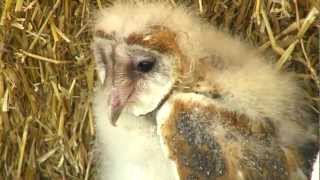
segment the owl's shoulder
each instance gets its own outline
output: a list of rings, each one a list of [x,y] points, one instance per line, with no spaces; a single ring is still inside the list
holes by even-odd
[[[162,106],[157,115],[158,133],[161,139],[162,147],[167,157],[173,161],[177,169],[178,175],[183,179],[246,179],[250,177],[257,179],[288,179],[298,174],[303,168],[299,161],[299,156],[295,154],[295,150],[288,149],[280,144],[275,137],[276,128],[273,123],[267,119],[253,119],[243,114],[237,112],[231,111],[218,102],[213,99],[201,94],[191,93],[178,93],[170,97],[168,101]],[[302,173],[301,179],[306,179]]]

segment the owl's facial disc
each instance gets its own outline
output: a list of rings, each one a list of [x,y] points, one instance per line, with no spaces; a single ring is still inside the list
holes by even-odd
[[[168,64],[166,64],[166,57],[154,51],[135,45],[128,45],[124,43],[100,39],[97,38],[93,48],[96,61],[96,66],[99,77],[103,84],[105,91],[108,95],[108,117],[112,124],[115,125],[123,109],[137,116],[149,113],[155,109],[163,98],[170,90],[172,84],[170,79],[171,71]]]
[[[111,32],[101,30],[97,30],[94,42],[92,47],[94,52],[96,63],[96,68],[100,79],[103,84],[103,88],[107,95],[109,118],[112,124],[115,125],[123,110],[124,109],[131,114],[138,116],[147,114],[157,109],[160,104],[168,95],[173,88],[176,81],[176,59],[179,59],[181,53],[175,41],[176,37],[174,33],[170,32],[167,28],[154,27],[145,34],[133,33],[128,36],[123,37]]]
[[[121,114],[122,110],[128,105],[129,101],[135,101],[139,90],[141,91],[142,87],[140,87],[139,83],[150,76],[156,65],[157,57],[147,52],[135,50],[131,50],[128,52],[122,52],[124,47],[117,46],[114,48],[112,64],[109,74],[108,72],[109,80],[107,76],[107,78],[111,87],[110,96],[109,94],[110,113],[109,117],[111,121],[112,125],[116,126],[116,122]]]

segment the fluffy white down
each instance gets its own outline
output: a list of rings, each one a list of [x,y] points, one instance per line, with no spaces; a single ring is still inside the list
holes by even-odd
[[[136,6],[120,3],[106,10],[98,16],[95,28],[110,32],[115,32],[118,36],[126,37],[130,34],[144,31],[145,27],[156,25],[163,25],[177,33],[177,41],[182,51],[188,58],[199,59],[214,54],[222,57],[223,63],[228,67],[242,67],[227,69],[215,74],[212,80],[220,85],[224,94],[224,98],[219,105],[244,114],[256,119],[270,118],[276,125],[281,133],[280,139],[284,145],[300,145],[312,136],[306,131],[298,127],[296,122],[308,121],[308,114],[304,109],[302,90],[297,85],[290,75],[279,73],[261,57],[241,42],[200,22],[182,8],[170,8],[163,4],[143,4]],[[106,94],[103,94],[103,90],[99,90],[96,94],[94,102],[94,107],[98,141],[97,148],[101,154],[99,159],[102,163],[100,170],[101,179],[112,180],[132,180],[136,179],[143,180],[175,180],[176,173],[172,164],[163,154],[160,144],[160,140],[157,135],[155,122],[123,113],[118,121],[118,127],[112,127],[107,118],[107,109]],[[158,97],[158,94],[145,94],[144,97]]]
[[[97,141],[96,148],[99,154],[97,158],[100,163],[99,174],[99,179],[104,180],[175,180],[176,174],[173,164],[164,156],[160,146],[160,140],[156,133],[156,128],[152,121],[142,118],[129,115],[127,113],[123,113],[119,119],[116,127],[112,127],[107,117],[107,109],[106,94],[101,90],[96,93],[94,101],[94,106],[97,135]]]
[[[320,168],[319,166],[320,162],[319,164],[320,158],[320,152],[319,152],[316,158],[316,161],[314,162],[313,169],[312,173],[311,180],[320,180],[320,176],[319,178],[320,174],[319,169]]]

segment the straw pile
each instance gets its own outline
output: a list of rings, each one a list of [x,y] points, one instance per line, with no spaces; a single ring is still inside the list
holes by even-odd
[[[0,179],[93,179],[95,172],[92,148],[95,133],[90,96],[93,91],[96,78],[94,74],[94,63],[89,47],[91,39],[90,22],[93,12],[113,3],[101,0],[92,1],[86,0],[54,0],[50,1],[32,0],[1,0],[0,5],[0,152]],[[201,16],[220,28],[228,31],[259,47],[261,51],[268,52],[275,57],[277,65],[280,70],[294,70],[304,83],[315,110],[319,111],[318,104],[320,99],[317,93],[320,88],[320,83],[317,73],[319,57],[319,29],[320,25],[319,14],[320,4],[318,0],[215,0],[181,1],[167,0],[174,5],[182,2],[196,9]]]

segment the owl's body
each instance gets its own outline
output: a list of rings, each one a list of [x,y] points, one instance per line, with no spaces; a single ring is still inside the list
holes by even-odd
[[[96,117],[96,123],[98,143],[97,143],[99,154],[99,160],[101,164],[99,171],[99,175],[101,180],[161,180],[174,180],[174,168],[172,168],[172,164],[163,154],[163,152],[160,146],[160,139],[156,132],[155,122],[149,117],[136,117],[124,112],[120,117],[116,128],[109,123],[106,119],[107,114],[105,108],[107,105],[106,101],[102,101],[107,98],[102,92],[96,96],[100,100],[96,100],[97,103],[96,114],[102,115]]]
[[[239,41],[202,23],[183,8],[177,7],[173,8],[165,4],[157,3],[120,4],[104,10],[95,23],[95,41],[93,45],[99,77],[102,82],[101,88],[96,93],[94,107],[96,119],[97,134],[101,165],[100,171],[101,179],[124,180],[128,179],[151,180],[180,180],[198,179],[203,180],[218,179],[263,179],[306,179],[310,172],[310,158],[303,155],[305,147],[309,144],[314,144],[317,137],[312,130],[314,123],[307,109],[307,103],[304,98],[302,90],[290,74],[279,72],[261,56]]]

